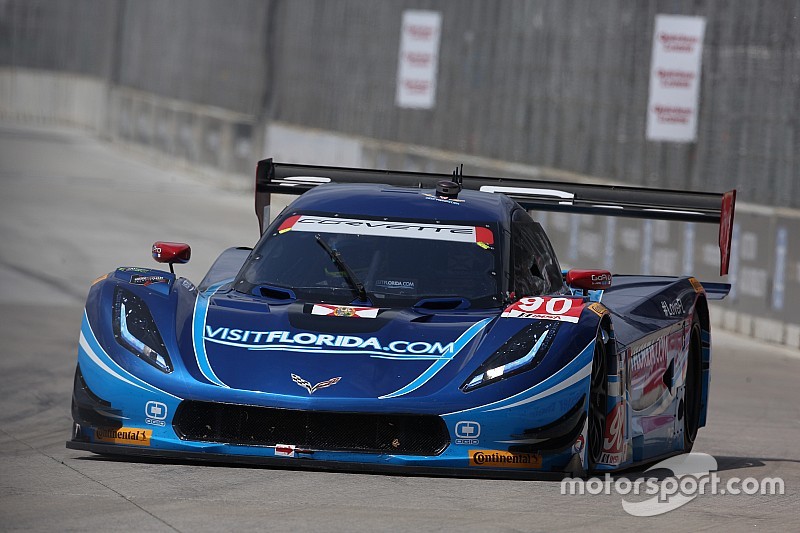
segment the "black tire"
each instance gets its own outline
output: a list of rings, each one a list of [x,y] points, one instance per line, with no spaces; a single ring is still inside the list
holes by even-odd
[[[684,453],[691,451],[698,432],[701,406],[702,386],[702,344],[701,331],[698,317],[696,312],[692,321],[684,396],[682,413],[684,426],[683,436],[684,440]]]
[[[589,470],[593,470],[600,461],[603,450],[606,422],[607,398],[608,394],[607,385],[608,381],[607,374],[607,354],[606,345],[602,339],[602,335],[598,334],[595,345],[589,395],[589,406],[587,438],[587,454]]]

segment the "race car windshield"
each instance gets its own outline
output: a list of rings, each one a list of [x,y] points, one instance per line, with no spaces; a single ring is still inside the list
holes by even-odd
[[[498,307],[500,303],[497,269],[496,229],[492,224],[450,223],[432,223],[428,221],[371,219],[325,215],[295,214],[284,219],[273,232],[261,241],[239,275],[237,289],[250,291],[261,286],[289,289],[301,300],[345,304],[350,304],[366,294],[372,305],[380,307],[409,307],[428,300],[451,300],[453,306],[458,306],[458,299],[464,299],[461,307],[480,308]],[[334,254],[346,265],[346,270],[332,258]],[[354,289],[355,284],[363,284],[364,293]]]

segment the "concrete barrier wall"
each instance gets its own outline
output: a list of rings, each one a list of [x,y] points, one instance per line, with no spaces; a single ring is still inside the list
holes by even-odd
[[[266,125],[249,116],[218,108],[183,102],[121,87],[110,89],[101,81],[83,76],[0,68],[0,116],[29,120],[59,122],[91,129],[158,162],[184,165],[211,177],[226,186],[244,189],[252,187],[254,162],[267,156],[286,162],[450,173],[456,164],[464,163],[466,174],[502,175],[519,178],[598,182],[590,177],[550,168],[517,164],[401,143],[376,140],[275,122]],[[542,213],[535,214],[547,229],[565,267],[606,268],[615,273],[642,273],[656,275],[692,274],[704,281],[728,281],[734,285],[729,298],[713,306],[714,325],[767,341],[800,349],[800,211],[785,209],[774,209],[740,203],[737,207],[731,274],[726,280],[717,277],[719,261],[716,226]]]
[[[172,99],[119,86],[111,86],[102,79],[74,74],[0,67],[0,117],[27,121],[60,123],[90,130],[114,142],[121,143],[165,164],[184,166],[221,182],[226,186],[241,189],[251,189],[255,163],[261,154],[264,127],[252,116],[220,108]]]
[[[105,129],[108,107],[108,85],[99,78],[75,74],[12,68],[0,69],[0,116],[33,121],[55,121],[100,132]]]
[[[115,142],[128,144],[145,150],[152,156],[179,163],[220,180],[227,186],[242,189],[251,189],[255,164],[260,154],[264,128],[259,126],[254,117],[220,108],[189,103],[118,86],[109,91],[109,120],[105,131]]]

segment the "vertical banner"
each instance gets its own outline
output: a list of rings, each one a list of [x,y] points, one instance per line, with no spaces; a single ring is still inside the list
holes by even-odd
[[[647,139],[655,141],[696,142],[699,88],[705,23],[705,18],[684,16],[657,15],[655,20],[650,77],[647,128]]]
[[[434,105],[435,97],[441,24],[441,13],[433,11],[405,10],[403,14],[398,66],[396,106],[408,108],[431,109]]]

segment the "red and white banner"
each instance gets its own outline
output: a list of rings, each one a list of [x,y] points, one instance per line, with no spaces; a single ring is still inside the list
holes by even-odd
[[[398,65],[396,103],[398,107],[429,109],[434,107],[438,64],[438,54],[441,30],[441,13],[433,11],[405,10],[403,15]]]
[[[695,142],[697,134],[698,101],[700,84],[705,18],[699,17],[664,15],[657,15],[655,20],[650,77],[647,129],[647,139],[656,141]]]

